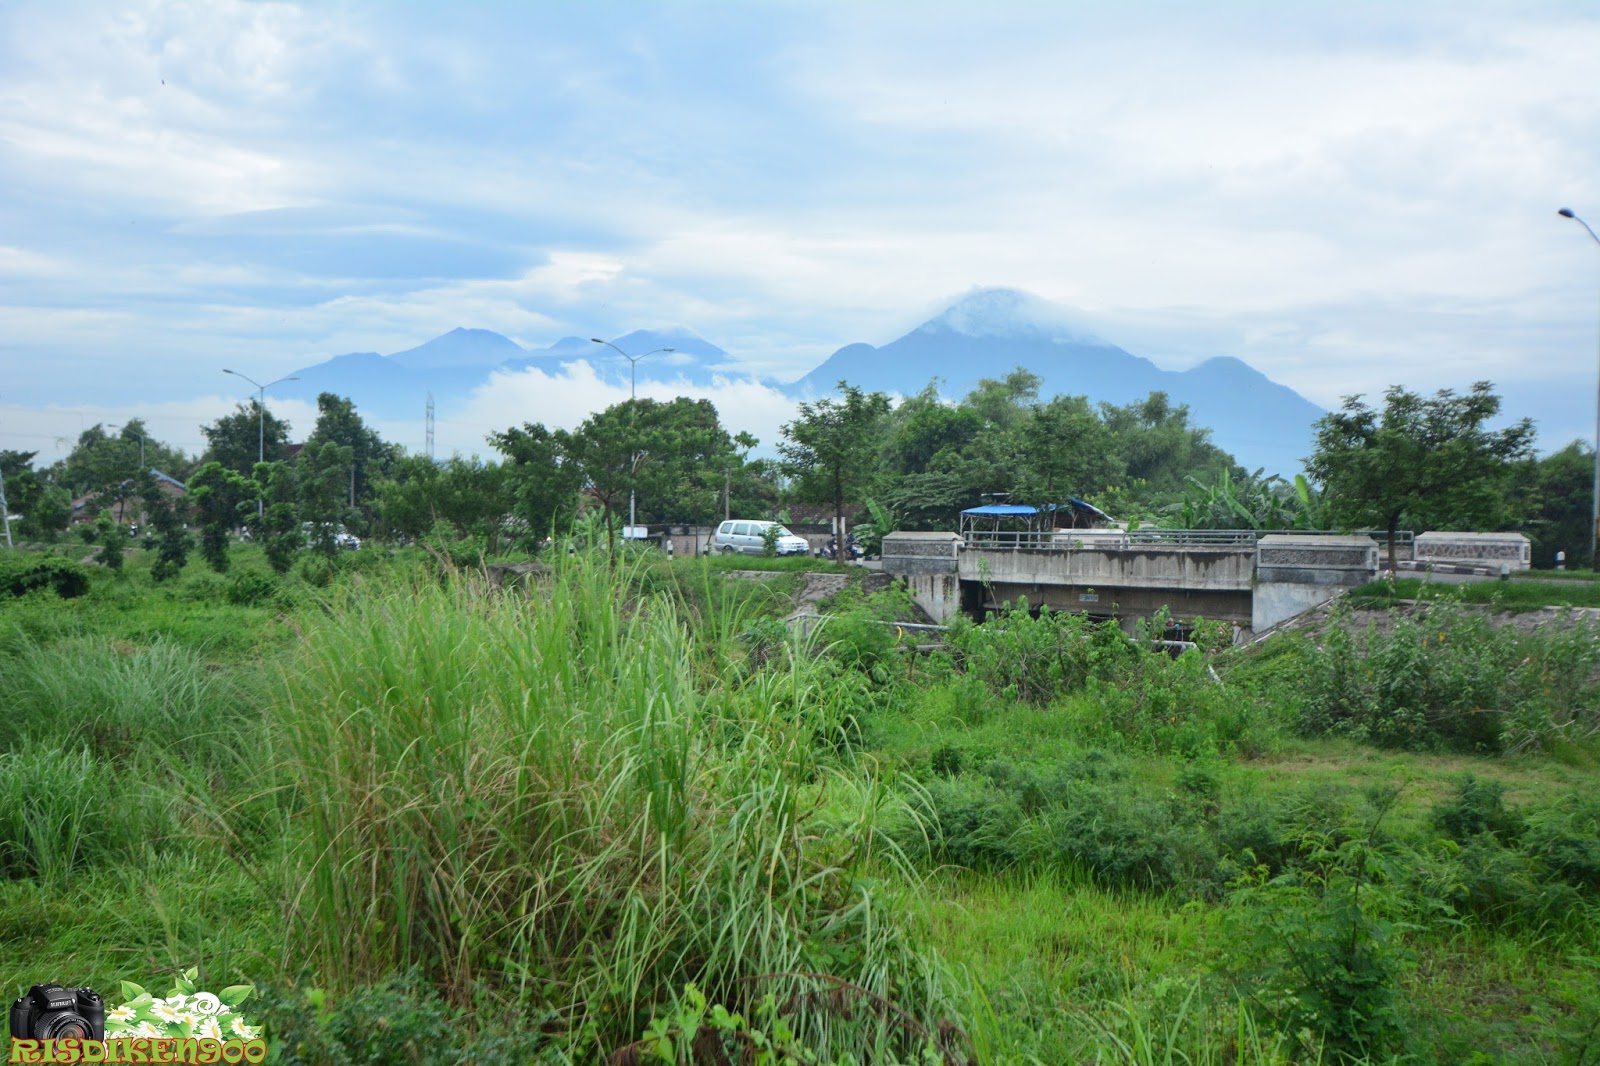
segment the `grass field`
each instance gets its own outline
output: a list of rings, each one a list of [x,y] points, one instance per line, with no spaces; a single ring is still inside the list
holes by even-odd
[[[1465,603],[1493,606],[1513,612],[1536,610],[1549,606],[1600,607],[1600,585],[1591,574],[1565,573],[1541,571],[1512,574],[1509,580],[1484,580],[1456,584],[1413,578],[1377,581],[1353,590],[1348,595],[1355,602],[1388,606],[1407,601],[1435,599],[1455,599]]]
[[[504,590],[422,551],[355,553],[276,577],[247,546],[223,576],[194,565],[160,586],[135,552],[121,575],[95,570],[87,595],[63,600],[46,591],[0,600],[0,945],[0,972],[15,991],[45,980],[98,987],[114,1005],[122,980],[157,988],[192,966],[205,987],[252,981],[278,1063],[740,1061],[919,1063],[1600,1062],[1600,794],[1596,794],[1599,652],[1588,627],[1521,633],[1444,600],[1366,633],[1343,626],[1175,660],[1076,617],[1013,615],[1001,626],[956,626],[941,652],[910,655],[882,622],[909,610],[902,594],[839,594],[819,631],[801,638],[780,623],[811,561],[566,557],[526,589]],[[726,580],[724,570],[771,568],[774,581]]]

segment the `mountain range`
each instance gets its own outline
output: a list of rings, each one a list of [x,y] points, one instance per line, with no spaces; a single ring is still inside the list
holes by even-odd
[[[909,333],[882,346],[856,342],[840,348],[816,368],[792,383],[764,382],[800,401],[831,394],[840,379],[865,389],[909,396],[938,378],[940,394],[953,399],[965,395],[980,379],[999,377],[1020,366],[1039,376],[1041,398],[1062,394],[1085,395],[1092,401],[1125,404],[1159,390],[1190,409],[1191,424],[1211,428],[1213,440],[1247,468],[1291,475],[1310,451],[1313,422],[1325,411],[1236,358],[1221,355],[1184,371],[1170,371],[1074,325],[1069,310],[1015,289],[989,289],[973,292]],[[341,355],[295,372],[299,380],[277,388],[274,395],[312,400],[326,390],[350,397],[361,411],[380,418],[415,418],[429,392],[444,411],[486,384],[491,374],[537,369],[555,377],[568,364],[585,360],[603,381],[627,385],[630,366],[617,353],[587,338],[566,337],[545,348],[530,349],[489,330],[458,328],[416,347],[388,355],[368,351]],[[718,382],[753,378],[732,355],[688,329],[638,330],[610,341],[626,353],[652,353],[634,361],[638,379],[707,390]]]

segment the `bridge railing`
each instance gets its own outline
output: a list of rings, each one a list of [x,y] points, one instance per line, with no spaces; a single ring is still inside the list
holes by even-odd
[[[1252,548],[1260,538],[1272,535],[1287,535],[1311,537],[1357,535],[1371,537],[1382,548],[1388,544],[1388,531],[1353,531],[1347,534],[1336,531],[1314,530],[1193,530],[1147,527],[1123,532],[1105,529],[1036,531],[968,531],[963,538],[968,548],[1068,550],[1131,550],[1143,547],[1169,547]],[[1412,545],[1415,539],[1413,531],[1398,531],[1396,545]]]

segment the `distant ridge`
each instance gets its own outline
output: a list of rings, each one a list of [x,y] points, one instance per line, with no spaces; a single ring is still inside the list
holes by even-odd
[[[1310,452],[1312,425],[1325,411],[1236,358],[1221,355],[1184,371],[1169,371],[1094,334],[1069,309],[1019,290],[990,288],[972,291],[905,335],[880,347],[858,342],[840,348],[814,370],[789,385],[771,385],[800,400],[831,394],[841,378],[865,389],[910,396],[938,377],[942,394],[951,400],[966,395],[981,378],[995,378],[1021,366],[1040,377],[1042,399],[1058,394],[1084,395],[1093,401],[1125,405],[1158,390],[1190,408],[1192,424],[1211,428],[1214,440],[1247,467],[1291,476]],[[310,401],[326,390],[350,397],[363,412],[382,418],[419,418],[429,392],[443,411],[463,403],[494,374],[536,370],[557,377],[565,364],[586,361],[600,380],[626,389],[630,362],[607,345],[568,335],[545,348],[527,348],[494,331],[460,327],[391,356],[368,351],[341,355],[295,372],[301,380],[278,386],[273,395]],[[754,378],[731,354],[685,326],[633,331],[608,340],[637,360],[638,383],[669,383],[690,392],[710,389],[719,381],[750,381]]]
[[[942,396],[956,400],[972,390],[980,379],[1001,377],[1019,366],[1039,376],[1041,399],[1060,394],[1083,395],[1096,402],[1127,404],[1158,390],[1190,408],[1192,424],[1211,428],[1213,441],[1234,455],[1244,467],[1288,476],[1299,471],[1310,450],[1313,424],[1325,410],[1234,357],[1220,355],[1186,371],[1168,371],[1103,339],[1075,321],[1072,311],[1027,293],[1008,289],[979,289],[905,335],[880,347],[859,343],[847,345],[787,388],[797,398],[813,398],[831,393],[842,378],[859,387],[910,396],[938,377]]]

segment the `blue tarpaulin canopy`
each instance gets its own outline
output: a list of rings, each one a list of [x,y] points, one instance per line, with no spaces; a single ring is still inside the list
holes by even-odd
[[[962,511],[962,515],[989,516],[1006,516],[1010,517],[1035,515],[1040,513],[1040,508],[1028,505],[1000,504],[994,504],[970,508]],[[1054,511],[1058,506],[1053,504],[1044,506],[1046,511]]]
[[[987,517],[1027,517],[1045,513],[1050,513],[1059,509],[1064,505],[1048,504],[1041,507],[1018,504],[992,504],[967,509],[960,512],[964,516]],[[1083,500],[1076,498],[1069,498],[1068,505],[1075,510],[1085,511],[1107,522],[1115,521],[1109,515]]]

